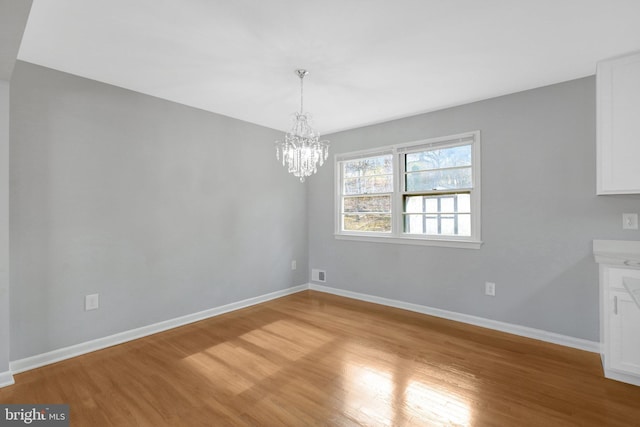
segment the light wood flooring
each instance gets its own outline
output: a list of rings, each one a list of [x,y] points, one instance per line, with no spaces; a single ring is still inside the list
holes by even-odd
[[[599,355],[454,322],[312,291],[307,291],[16,375],[16,384],[0,390],[1,403],[70,403],[72,426],[393,426],[640,426],[640,388],[603,378]]]

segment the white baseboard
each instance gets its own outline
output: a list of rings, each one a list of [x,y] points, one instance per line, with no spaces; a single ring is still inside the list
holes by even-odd
[[[219,315],[258,304],[308,289],[308,283],[282,290],[232,303],[176,318],[97,339],[10,362],[10,370],[11,384],[13,384],[11,373],[15,374],[95,351],[160,332]],[[0,375],[0,381],[4,378]]]
[[[591,352],[600,353],[600,347],[599,343],[536,329],[420,305],[314,284],[308,283],[214,308],[176,318],[97,339],[10,362],[10,371],[0,373],[0,388],[15,383],[12,375],[126,342],[226,313],[258,304],[308,289],[407,310],[492,329]]]
[[[600,343],[527,327],[493,320],[460,313],[380,297],[309,283],[309,289],[332,294],[411,311],[496,330],[565,346],[595,353],[600,353]]]
[[[8,386],[14,384],[14,379],[11,371],[7,371],[3,372],[0,372],[0,387],[3,387]]]
[[[636,376],[623,373],[619,373],[615,371],[605,369],[604,372],[605,377],[611,379],[631,384],[636,386],[640,386],[640,378]]]

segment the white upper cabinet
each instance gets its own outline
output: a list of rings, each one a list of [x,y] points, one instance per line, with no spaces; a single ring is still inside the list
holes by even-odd
[[[631,194],[640,193],[640,52],[600,62],[597,68],[597,194]]]

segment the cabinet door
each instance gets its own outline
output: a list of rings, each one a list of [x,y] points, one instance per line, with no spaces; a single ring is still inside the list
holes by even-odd
[[[609,332],[609,352],[610,368],[624,373],[640,375],[640,308],[627,292],[622,292],[614,291],[609,294],[610,311]]]
[[[637,163],[640,155],[640,88],[640,53],[600,62],[597,71],[597,194],[613,194],[640,193],[640,168]]]

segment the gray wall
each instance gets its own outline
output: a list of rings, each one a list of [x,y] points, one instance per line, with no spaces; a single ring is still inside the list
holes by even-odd
[[[595,196],[595,78],[581,79],[444,110],[330,135],[333,154],[477,130],[482,131],[482,239],[485,243],[480,250],[427,247],[334,240],[334,167],[331,161],[309,183],[308,205],[309,219],[309,266],[326,270],[328,286],[502,321],[594,341],[598,341],[598,274],[591,250],[592,239],[640,240],[640,232],[621,229],[621,213],[640,211],[640,196]],[[496,282],[497,297],[484,296],[484,281]]]
[[[9,275],[10,256],[9,247],[9,144],[10,80],[29,12],[33,0],[0,0],[0,374],[9,371],[10,328],[9,324],[10,310]]]
[[[10,302],[9,297],[9,99],[9,83],[0,79],[0,373],[9,372],[9,338],[10,334],[9,325]]]
[[[11,265],[11,361],[308,282],[307,258],[306,189],[276,161],[273,142],[281,136],[280,132],[18,61],[12,79],[10,147],[11,187],[10,199]],[[100,293],[100,310],[84,312],[84,295]],[[292,258],[297,260],[298,268],[294,273],[290,268]]]
[[[9,81],[14,67],[25,27],[32,3],[32,0],[0,0],[0,80]]]

